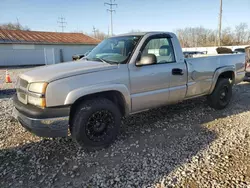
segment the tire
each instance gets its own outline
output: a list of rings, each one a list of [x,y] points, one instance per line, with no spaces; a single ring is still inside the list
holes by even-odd
[[[71,134],[73,139],[80,145],[85,149],[89,151],[92,151],[107,147],[115,140],[120,130],[121,120],[121,114],[119,108],[111,101],[107,99],[103,98],[99,98],[91,100],[85,101],[79,105],[74,116],[71,127]]]
[[[232,96],[232,84],[231,84],[229,79],[223,78],[219,78],[217,82],[213,92],[207,97],[208,103],[209,106],[215,109],[219,110],[223,109],[230,103]]]

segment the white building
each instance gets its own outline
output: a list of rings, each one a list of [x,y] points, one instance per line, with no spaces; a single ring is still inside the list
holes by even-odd
[[[67,33],[49,32],[31,31],[9,30],[4,30],[0,29],[0,66],[9,66],[32,65],[38,65],[51,64],[69,61],[73,60],[72,59],[72,55],[77,54],[82,54],[94,48],[100,41],[88,36],[81,33]]]

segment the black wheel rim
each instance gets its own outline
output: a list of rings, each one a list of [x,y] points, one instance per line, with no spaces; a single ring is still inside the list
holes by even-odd
[[[114,119],[112,113],[107,110],[102,110],[95,112],[92,114],[90,116],[87,123],[86,130],[87,135],[89,139],[95,142],[99,142],[107,140],[106,139],[109,135],[109,130],[113,128],[111,127],[114,127]]]
[[[220,100],[222,104],[227,104],[228,102],[229,97],[228,92],[229,94],[229,90],[228,86],[224,86],[220,91]]]

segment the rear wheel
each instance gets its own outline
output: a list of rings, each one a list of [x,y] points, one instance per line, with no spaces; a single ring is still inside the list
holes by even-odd
[[[229,79],[225,78],[220,78],[217,82],[217,83],[214,90],[207,98],[209,106],[215,109],[220,109],[218,110],[225,108],[230,102],[232,95],[232,84],[231,84]]]
[[[118,134],[120,129],[121,119],[121,114],[119,108],[111,101],[107,99],[103,98],[104,99],[95,99],[83,102],[84,103],[80,104],[74,116],[73,122],[71,126],[71,134],[74,139],[83,147],[88,150],[94,150],[106,147],[110,145],[114,141]]]

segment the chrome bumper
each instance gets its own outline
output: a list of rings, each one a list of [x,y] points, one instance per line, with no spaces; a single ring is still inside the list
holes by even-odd
[[[68,126],[69,118],[68,116],[64,117],[53,118],[45,119],[36,119],[28,117],[19,112],[15,107],[13,110],[13,117],[19,121],[21,125],[29,131],[33,133],[38,136],[43,137],[53,137],[51,138],[58,137],[64,137],[68,136]]]

